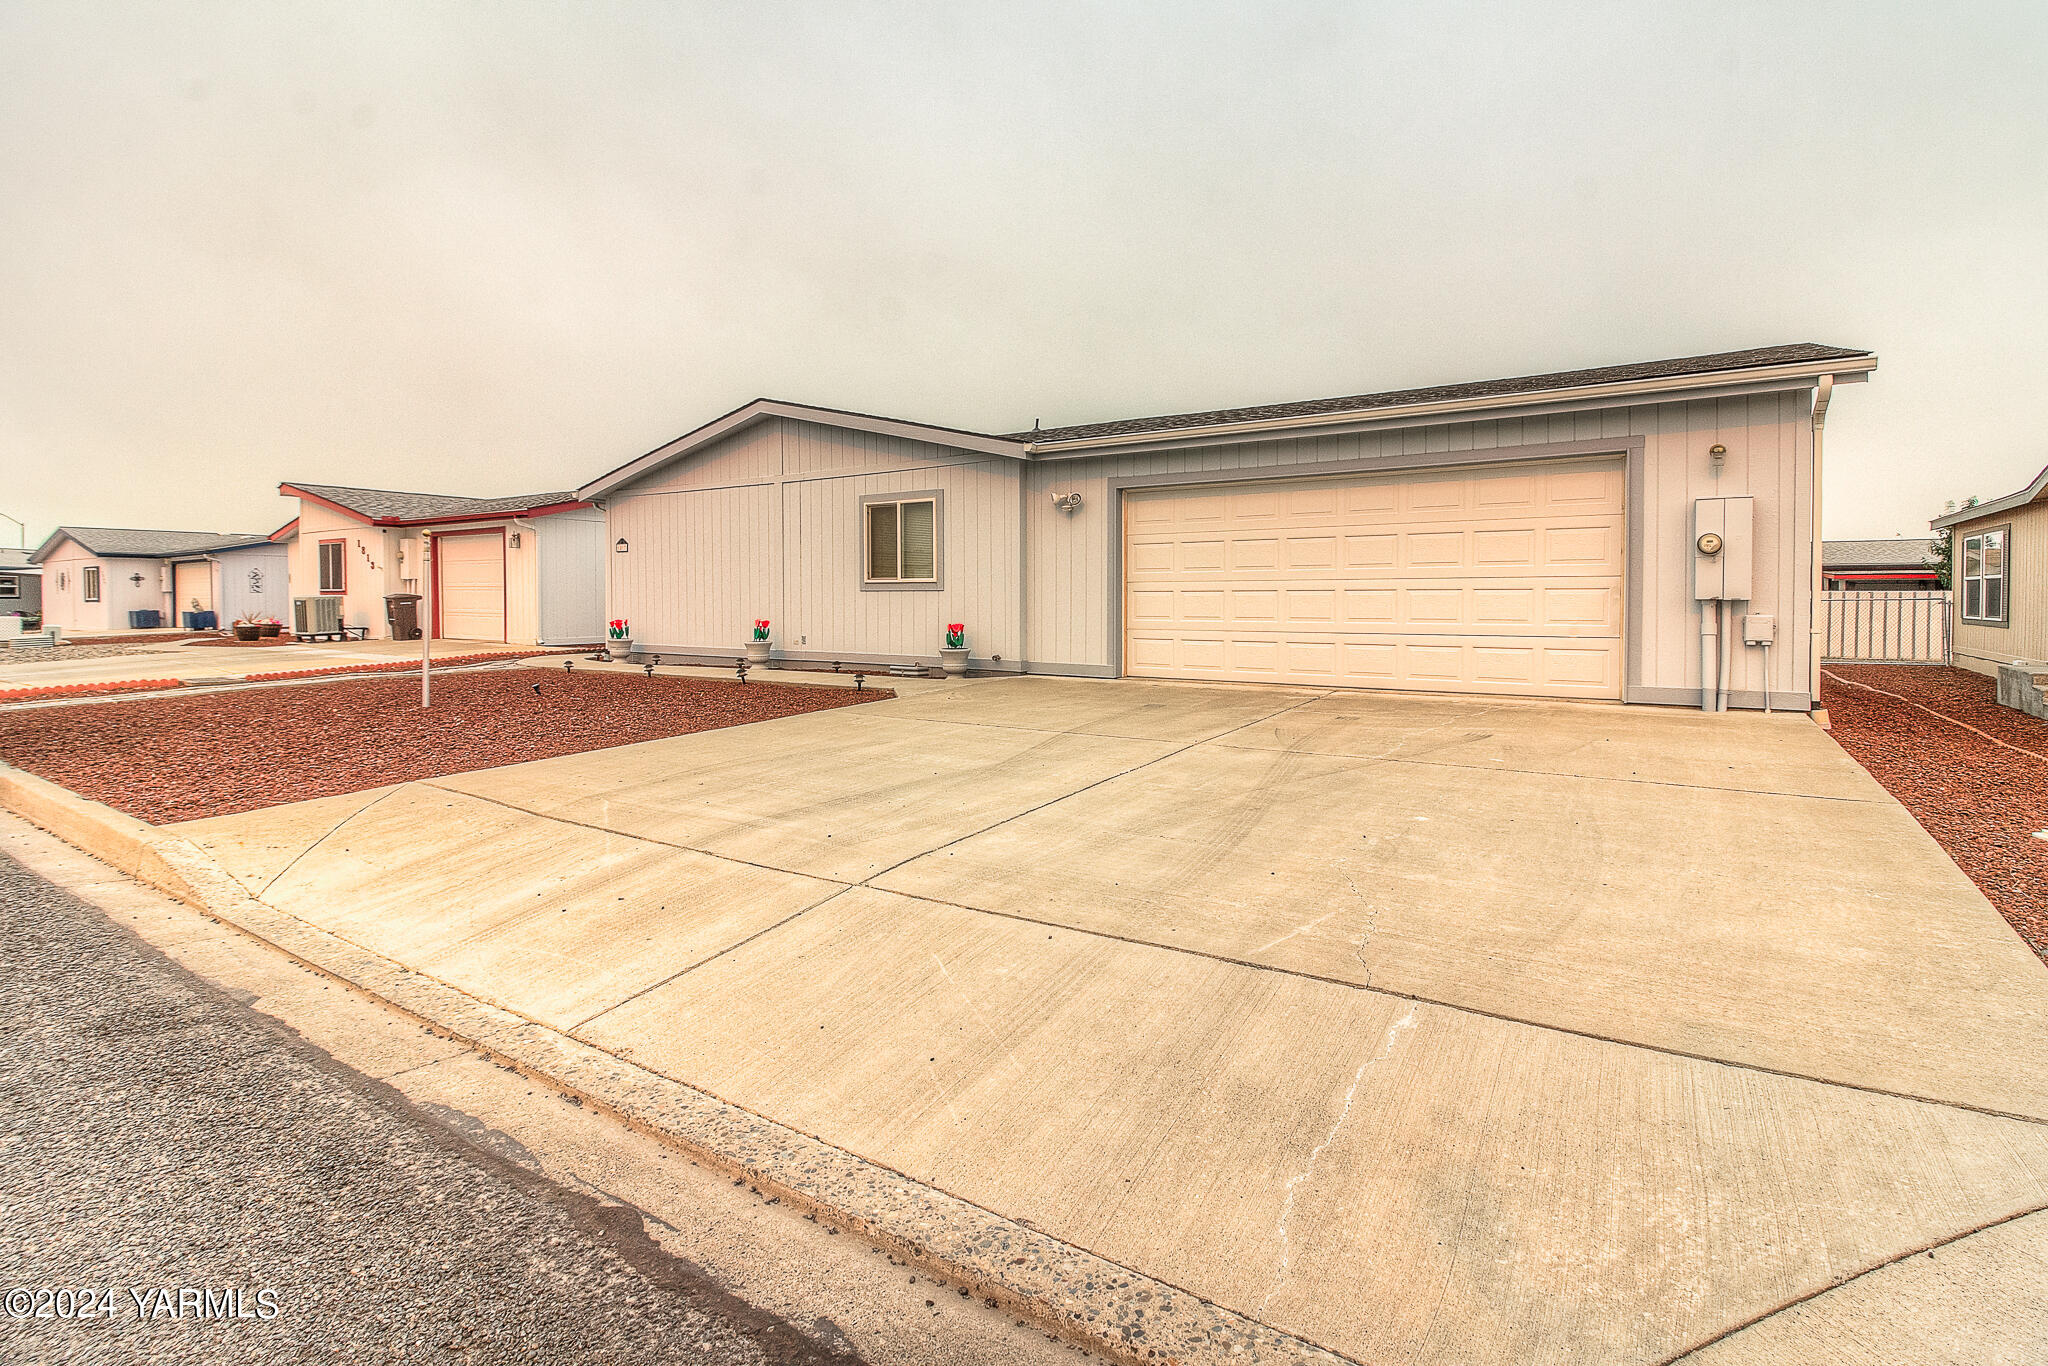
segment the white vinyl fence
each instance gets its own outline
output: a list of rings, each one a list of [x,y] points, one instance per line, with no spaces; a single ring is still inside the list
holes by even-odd
[[[1946,664],[1950,662],[1951,595],[1947,590],[1924,591],[1828,591],[1823,594],[1824,627],[1823,652],[1825,662],[1862,662]]]

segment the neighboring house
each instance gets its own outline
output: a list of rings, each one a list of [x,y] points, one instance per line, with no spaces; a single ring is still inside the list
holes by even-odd
[[[608,522],[608,615],[627,618],[641,650],[731,659],[756,618],[771,619],[775,653],[793,661],[933,664],[947,623],[964,622],[974,668],[1057,674],[1249,681],[1698,704],[1702,693],[1701,608],[1694,602],[1695,499],[1753,497],[1753,585],[1744,611],[1777,618],[1768,682],[1775,706],[1805,707],[1816,688],[1817,479],[1822,421],[1836,385],[1864,379],[1878,362],[1870,352],[1805,344],[1411,391],[989,435],[767,399],[754,401],[585,485],[577,496],[602,502]],[[1766,655],[1741,643],[1733,627],[1732,705],[1763,704]]]
[[[66,526],[58,528],[31,556],[44,572],[44,621],[74,634],[130,629],[136,612],[155,612],[165,627],[181,626],[192,613],[212,613],[220,625],[249,614],[286,619],[289,595],[285,552],[266,535]]]
[[[1930,522],[1932,529],[1948,531],[1952,538],[1952,585],[1954,601],[1953,659],[1957,665],[1996,677],[2000,663],[2048,661],[2048,469],[2044,469],[2027,487],[2015,493],[1946,514]]]
[[[0,616],[38,616],[41,610],[41,567],[31,562],[31,552],[24,548],[0,548]]]
[[[1931,565],[1934,543],[1932,538],[1895,537],[1890,539],[1825,541],[1823,547],[1823,582],[1826,590],[1875,591],[1935,590],[1939,588],[1939,575]]]
[[[375,638],[389,637],[385,595],[428,592],[422,576],[431,559],[435,590],[424,604],[437,637],[523,644],[591,644],[604,638],[603,563],[604,515],[566,491],[489,499],[286,482],[279,491],[301,501],[291,540],[292,596],[338,598],[343,622]]]

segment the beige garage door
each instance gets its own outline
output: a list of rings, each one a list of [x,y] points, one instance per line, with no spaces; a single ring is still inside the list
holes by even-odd
[[[212,564],[205,562],[178,562],[173,567],[175,622],[181,625],[184,613],[214,611],[212,579]]]
[[[439,635],[452,639],[504,641],[505,555],[502,534],[495,532],[445,535],[436,538],[437,589],[439,596]]]
[[[1125,670],[1139,676],[1599,698],[1621,696],[1625,484],[1620,460],[1541,463],[1470,472],[1344,478],[1131,491],[1125,495]]]

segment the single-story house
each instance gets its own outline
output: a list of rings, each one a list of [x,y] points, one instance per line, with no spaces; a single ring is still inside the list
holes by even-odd
[[[1693,704],[1714,694],[1739,707],[1806,708],[1818,687],[1814,607],[1820,588],[1818,479],[1823,421],[1836,386],[1868,378],[1878,359],[1868,351],[1797,345],[1386,393],[990,434],[761,398],[591,481],[576,496],[602,505],[608,527],[607,615],[626,618],[640,650],[730,660],[756,619],[770,619],[774,654],[791,661],[933,664],[948,624],[964,623],[972,668],[1077,675],[1244,681]],[[1769,629],[1773,648],[1742,642]]]
[[[0,548],[0,616],[38,617],[41,611],[41,567],[31,561],[31,552],[25,548]]]
[[[1932,529],[1948,531],[1952,539],[1953,659],[1956,665],[1996,677],[2000,664],[2048,662],[2048,469],[2044,469],[2028,486],[2015,493],[1951,512],[1930,521]]]
[[[151,612],[160,626],[175,627],[210,620],[223,625],[243,616],[266,616],[284,620],[289,605],[285,551],[264,533],[227,533],[62,526],[42,543],[31,558],[44,570],[44,622],[74,634],[130,629],[146,622]]]
[[[422,625],[438,637],[519,644],[588,645],[604,639],[603,561],[605,528],[603,514],[571,493],[561,491],[489,499],[306,483],[284,483],[278,491],[300,500],[289,563],[294,600],[331,600],[341,623],[374,638],[388,638],[386,594],[424,594]]]
[[[1935,546],[1932,538],[1893,537],[1888,539],[1824,541],[1823,549],[1823,587],[1830,591],[1922,591],[1939,589],[1939,575],[1931,564]]]

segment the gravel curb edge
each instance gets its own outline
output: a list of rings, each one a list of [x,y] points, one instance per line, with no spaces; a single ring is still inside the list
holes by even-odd
[[[84,851],[347,986],[353,987],[484,1053],[805,1210],[845,1226],[907,1260],[951,1279],[1091,1351],[1129,1363],[1305,1363],[1334,1366],[1350,1360],[1109,1261],[456,990],[258,901],[196,845],[27,773],[0,763],[0,805]]]

